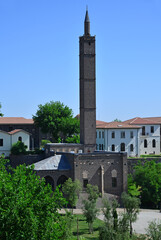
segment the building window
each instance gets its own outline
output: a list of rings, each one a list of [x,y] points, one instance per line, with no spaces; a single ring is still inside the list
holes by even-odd
[[[111,173],[112,177],[112,187],[117,187],[117,172],[114,168]]]
[[[125,151],[125,143],[121,143],[120,148],[121,151]]]
[[[116,177],[112,177],[112,187],[117,187],[117,178]]]
[[[130,138],[133,138],[133,131],[131,131],[130,134]]]
[[[121,133],[121,138],[125,138],[125,132],[123,130]]]
[[[101,131],[99,131],[99,138],[101,138]]]
[[[115,151],[115,146],[116,145],[112,144],[112,151]]]
[[[145,138],[144,143],[144,148],[147,148],[147,140]]]
[[[131,144],[130,147],[130,151],[133,152],[133,144]]]
[[[102,138],[104,138],[104,132],[102,130]]]
[[[88,180],[89,179],[83,179],[83,187],[86,188],[87,188]]]
[[[99,144],[99,150],[102,150],[102,144]]]
[[[20,135],[18,138],[18,141],[22,142],[22,137]]]
[[[0,146],[3,146],[3,139],[0,139]]]
[[[115,138],[115,132],[113,131],[111,135],[112,138]]]
[[[154,133],[154,126],[151,126],[151,133]]]
[[[155,148],[156,146],[156,142],[154,138],[152,141],[152,147]]]
[[[142,135],[145,135],[145,126],[143,126],[142,129]]]

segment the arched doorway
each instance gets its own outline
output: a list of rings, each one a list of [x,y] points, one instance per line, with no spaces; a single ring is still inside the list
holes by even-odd
[[[69,179],[64,175],[63,175],[59,177],[57,181],[57,186],[60,185],[62,186],[66,181],[67,180]]]
[[[52,190],[54,191],[54,182],[53,178],[49,176],[45,176],[44,178],[45,178],[46,185],[49,184],[52,186]]]

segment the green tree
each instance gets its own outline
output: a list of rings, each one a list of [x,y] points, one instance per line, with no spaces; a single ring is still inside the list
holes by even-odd
[[[141,187],[140,186],[136,186],[136,183],[133,182],[133,178],[132,175],[129,175],[128,178],[128,194],[132,196],[136,197],[140,196],[141,192]]]
[[[132,227],[132,223],[136,221],[137,220],[137,216],[139,212],[140,203],[140,199],[136,198],[138,197],[133,197],[124,192],[121,197],[122,199],[122,200],[124,207],[126,210],[127,215],[129,220],[130,232],[130,236],[132,236],[132,231],[133,231]]]
[[[45,180],[36,175],[34,171],[34,166],[30,167],[26,167],[25,165],[20,165],[15,169],[6,167],[7,162],[1,157],[0,166],[0,239],[7,240],[16,239],[14,240],[29,239],[37,240],[58,239],[62,239],[65,229],[65,224],[64,220],[58,211],[66,202],[58,188],[53,193],[50,185],[45,186]]]
[[[136,185],[137,187],[140,186],[141,186],[141,199],[142,205],[143,207],[154,208],[158,208],[161,201],[161,163],[155,163],[157,162],[153,160],[149,161],[148,160],[144,162],[144,164],[140,162],[135,166],[134,170],[133,181]]]
[[[123,122],[119,119],[117,118],[112,121],[116,122]]]
[[[13,144],[11,150],[11,154],[16,155],[25,154],[26,152],[27,147],[23,142],[19,141],[18,142]]]
[[[82,188],[79,180],[72,181],[72,179],[70,178],[63,184],[62,189],[63,193],[65,194],[65,198],[66,198],[68,203],[71,205],[72,209],[72,214],[73,212],[73,208],[75,207],[78,200],[78,197],[80,192]]]
[[[86,221],[88,224],[89,228],[89,232],[92,233],[93,233],[93,224],[96,219],[97,215],[99,211],[96,206],[96,202],[99,196],[99,193],[98,186],[94,186],[90,184],[87,184],[87,188],[86,190],[88,194],[88,198],[87,200],[83,200],[83,213],[86,219]]]
[[[67,142],[65,143],[80,143],[80,135],[78,134],[76,135],[71,136],[73,137],[67,137],[65,141]]]
[[[86,192],[88,193],[88,199],[89,201],[94,200],[96,202],[100,194],[99,191],[98,186],[96,185],[87,184]]]
[[[118,218],[117,210],[116,208],[118,207],[118,203],[115,199],[111,202],[107,201],[109,200],[105,198],[104,200],[103,198],[103,208],[102,210],[104,215],[105,223],[105,224],[100,227],[99,232],[99,239],[102,240],[125,240],[130,239],[129,232],[128,233],[129,225],[129,219],[127,214],[125,213],[124,213]]]
[[[3,117],[3,114],[1,112],[1,108],[2,106],[0,102],[0,117]]]
[[[86,200],[84,200],[83,203],[84,204],[83,209],[83,213],[86,219],[86,221],[88,224],[89,228],[89,232],[92,233],[93,233],[93,223],[96,219],[97,215],[99,211],[96,207],[96,203],[95,200],[90,200],[92,201]]]
[[[43,105],[39,105],[36,113],[33,117],[33,119],[36,125],[41,128],[42,132],[46,133],[50,133],[52,136],[54,141],[58,142],[60,137],[61,139],[64,143],[67,137],[72,137],[73,134],[78,134],[80,130],[80,127],[79,120],[73,117],[73,115],[72,111],[69,107],[58,101],[54,102],[52,101]]]

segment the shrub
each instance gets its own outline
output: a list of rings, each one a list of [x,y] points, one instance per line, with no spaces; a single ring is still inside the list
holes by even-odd
[[[147,233],[151,240],[161,240],[161,222],[152,221],[152,223],[151,221],[148,227],[147,232]]]
[[[25,154],[26,152],[27,147],[23,142],[19,141],[18,142],[13,144],[11,150],[11,154],[16,155]]]

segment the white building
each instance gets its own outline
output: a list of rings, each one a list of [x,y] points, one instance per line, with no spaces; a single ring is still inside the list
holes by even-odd
[[[137,156],[148,154],[160,154],[160,126],[161,125],[156,122],[141,118],[136,118],[123,122],[97,123],[96,129],[96,136],[97,150],[103,150],[121,152],[127,152],[127,155],[132,157]]]
[[[10,152],[12,145],[18,141],[22,141],[27,147],[27,150],[29,150],[30,138],[30,133],[27,132],[23,130],[19,129],[16,129],[10,132],[7,132],[0,130],[0,155],[3,154],[6,156],[9,156],[10,154]]]

